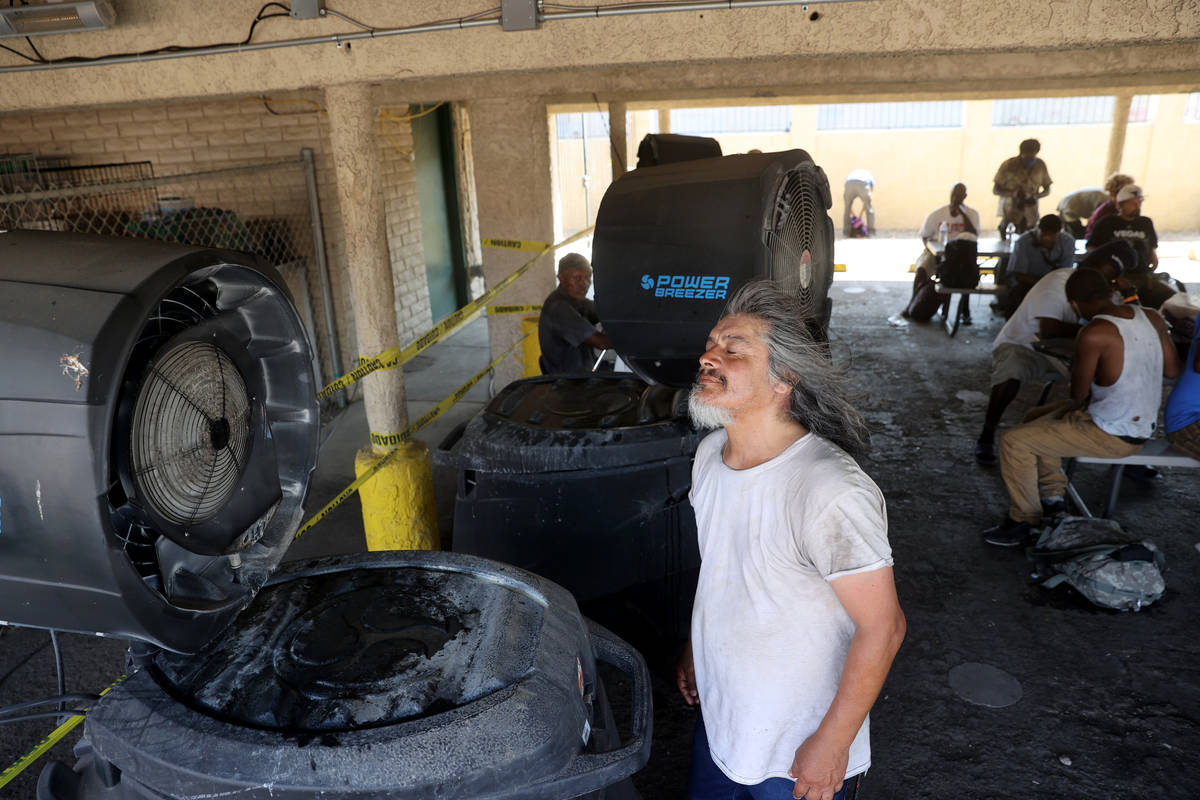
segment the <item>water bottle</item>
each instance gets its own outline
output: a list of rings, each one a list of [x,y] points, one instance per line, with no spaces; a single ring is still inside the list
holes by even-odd
[[[1015,233],[1015,227],[1014,223],[1010,221],[1007,226],[1005,230],[1005,240],[1011,240]]]
[[[939,242],[942,246],[946,245],[948,237],[948,226],[946,221],[942,221],[939,227]]]

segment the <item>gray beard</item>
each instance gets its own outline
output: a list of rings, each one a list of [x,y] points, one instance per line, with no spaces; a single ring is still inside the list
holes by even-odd
[[[695,384],[690,391],[688,399],[688,412],[693,425],[701,429],[713,429],[727,427],[733,420],[732,413],[727,409],[708,404],[699,398],[700,384]]]

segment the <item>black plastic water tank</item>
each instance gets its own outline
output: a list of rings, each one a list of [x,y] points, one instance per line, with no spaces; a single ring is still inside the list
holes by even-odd
[[[443,443],[434,459],[458,470],[452,549],[508,562],[550,578],[572,592],[585,612],[641,647],[686,635],[699,565],[694,516],[687,496],[691,483],[691,459],[702,434],[691,427],[682,408],[680,391],[664,386],[653,386],[631,375],[607,374],[529,378],[509,384],[467,425],[458,438]]]
[[[285,800],[358,800],[392,798],[633,798],[626,778],[646,763],[651,739],[651,702],[646,665],[636,651],[598,626],[586,624],[569,593],[548,581],[512,567],[452,553],[406,552],[359,555],[284,566],[228,630],[200,654],[187,656],[160,651],[89,711],[75,769],[51,763],[39,777],[38,800],[155,800],[209,797]],[[622,745],[596,668],[601,661],[624,671],[633,685],[631,734]]]

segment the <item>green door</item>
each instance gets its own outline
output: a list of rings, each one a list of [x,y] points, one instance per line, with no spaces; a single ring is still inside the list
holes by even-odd
[[[466,267],[463,256],[449,108],[445,105],[412,121],[416,174],[426,272],[433,321],[438,321],[466,303]],[[411,113],[419,113],[420,109],[414,106]]]

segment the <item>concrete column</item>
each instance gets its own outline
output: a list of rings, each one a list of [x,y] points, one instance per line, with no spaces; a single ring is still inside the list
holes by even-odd
[[[658,113],[659,133],[671,133],[671,108],[659,108]]]
[[[551,134],[545,103],[536,97],[495,98],[473,102],[469,104],[480,232],[483,237],[544,241],[554,240],[552,181],[550,150]],[[556,285],[553,255],[548,255],[500,297],[504,304],[541,303]],[[487,248],[483,250],[484,277],[489,289],[533,257],[531,253]],[[522,336],[520,314],[489,316],[489,336],[493,358]],[[494,372],[497,391],[522,374],[521,354],[519,350],[499,364]]]
[[[373,357],[399,344],[393,280],[385,221],[384,171],[376,141],[377,104],[369,87],[364,84],[328,87],[325,91],[339,205],[343,227],[359,355]],[[402,368],[376,371],[363,378],[364,403],[371,441],[357,452],[355,462],[356,477],[375,469],[375,473],[359,488],[367,550],[437,549],[439,543],[429,450],[424,443],[416,441],[400,442],[395,436],[408,424]]]
[[[1102,181],[1120,169],[1124,149],[1132,98],[1133,94],[1120,94],[1115,96],[1113,119],[1104,175],[1100,177]]]
[[[343,229],[358,349],[360,356],[373,357],[399,344],[394,303],[393,285],[384,220],[384,196],[376,140],[376,105],[369,87],[363,84],[326,87],[325,96],[330,128],[330,140],[335,168],[336,188]],[[402,369],[376,371],[362,379],[365,409],[370,432],[387,435],[400,432],[408,422]]]
[[[608,110],[612,166],[612,177],[615,182],[628,168],[630,161],[628,152],[627,133],[627,105],[623,102],[608,102]]]

